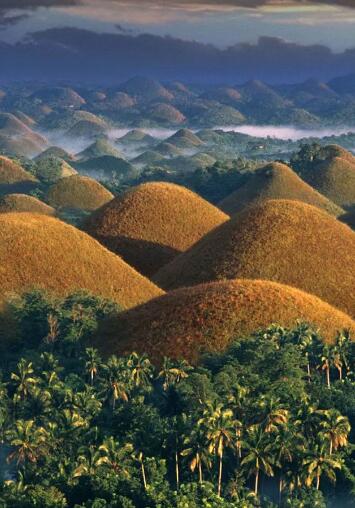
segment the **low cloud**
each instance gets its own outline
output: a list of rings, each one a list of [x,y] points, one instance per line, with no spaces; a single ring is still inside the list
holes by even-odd
[[[203,83],[240,83],[249,79],[256,78],[272,83],[301,81],[310,77],[327,80],[339,75],[355,73],[355,48],[341,53],[334,53],[328,47],[321,45],[305,46],[276,38],[264,37],[260,38],[257,44],[238,44],[225,49],[221,49],[209,44],[186,41],[171,37],[164,37],[145,34],[136,36],[124,33],[104,34],[73,28],[58,28],[35,33],[23,41],[12,45],[0,43],[0,60],[2,64],[2,80],[31,79],[37,80],[45,76],[48,81],[72,81],[104,83],[115,83],[136,75],[145,75],[164,80],[180,80]]]

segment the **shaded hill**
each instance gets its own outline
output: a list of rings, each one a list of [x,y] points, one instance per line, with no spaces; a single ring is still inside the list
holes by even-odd
[[[95,210],[113,199],[113,194],[97,181],[88,177],[79,175],[74,175],[60,180],[53,185],[49,190],[47,194],[47,201],[54,207],[60,209],[64,208],[73,209],[77,209],[91,211]]]
[[[172,93],[168,91],[165,87],[161,85],[158,81],[144,77],[137,76],[130,79],[124,83],[119,86],[119,91],[124,92],[140,101],[145,101],[162,100],[171,101],[174,97]]]
[[[33,160],[37,162],[44,159],[58,158],[63,160],[67,162],[71,162],[75,159],[73,155],[68,152],[64,149],[60,147],[56,146],[51,146],[45,150],[35,157]]]
[[[28,192],[34,188],[35,188],[39,181],[30,173],[24,170],[19,164],[4,156],[0,156],[0,194],[6,194],[12,192]]]
[[[151,146],[157,143],[157,140],[152,136],[139,129],[135,129],[130,131],[118,139],[117,138],[117,143],[121,145],[128,146],[136,145],[139,146]]]
[[[163,103],[154,103],[144,112],[144,116],[152,120],[157,122],[162,125],[181,125],[186,121],[186,117],[175,107],[169,104]]]
[[[0,213],[21,212],[37,213],[51,216],[55,215],[55,209],[36,198],[25,194],[7,194],[7,195],[0,197]]]
[[[89,217],[83,225],[83,229],[96,238],[111,250],[121,255],[125,260],[144,274],[151,275],[181,252],[189,247],[209,231],[229,218],[225,214],[194,193],[178,185],[167,183],[146,183],[130,190],[121,197],[116,198]]]
[[[79,161],[74,164],[76,169],[81,173],[98,178],[105,179],[115,178],[116,179],[126,179],[136,175],[136,171],[133,165],[121,158],[108,155],[103,155],[105,156],[96,157],[82,161]]]
[[[11,213],[9,214],[0,214],[0,228],[2,241],[0,243],[0,301],[12,293],[21,293],[33,287],[43,288],[60,295],[85,290],[114,300],[127,309],[162,293],[159,289],[116,256],[108,251],[88,235],[54,218],[43,215],[22,213]]]
[[[174,145],[178,148],[183,149],[194,149],[202,145],[203,143],[193,132],[187,129],[180,129],[174,134],[165,140],[167,142]]]
[[[44,103],[51,107],[62,108],[79,108],[85,104],[85,100],[74,90],[70,88],[64,87],[46,87],[39,90],[32,94],[32,99],[39,100]]]
[[[102,138],[103,139],[98,139],[84,150],[77,154],[77,158],[81,160],[85,160],[99,157],[108,155],[119,158],[124,158],[121,152],[117,149],[106,139]]]
[[[97,137],[101,137],[104,136],[107,130],[107,126],[103,124],[88,120],[81,120],[75,124],[64,134],[69,138],[80,138],[80,137],[84,138],[93,139]]]
[[[346,315],[314,296],[284,285],[258,280],[235,280],[213,283],[177,290],[147,303],[111,318],[104,322],[94,343],[105,355],[130,353],[135,351],[140,354],[147,353],[154,362],[162,362],[164,357],[181,358],[196,363],[203,352],[217,352],[225,350],[234,338],[247,336],[256,330],[277,323],[284,327],[292,326],[299,320],[314,324],[327,341],[334,341],[337,331],[345,328],[354,329],[355,322]]]
[[[249,205],[253,205],[268,199],[287,199],[298,200],[321,208],[333,215],[338,216],[342,214],[343,210],[316,191],[306,183],[286,165],[274,162],[269,164],[253,173],[247,180],[245,184],[223,200],[218,206],[227,214],[232,215],[240,211],[245,207]]]
[[[318,208],[297,201],[277,200],[270,200],[245,210],[209,233],[197,243],[158,272],[153,279],[161,287],[169,289],[222,279],[247,278],[270,280],[290,285],[316,295],[331,304],[354,316],[355,312],[355,301],[353,297],[355,285],[355,233],[348,227]]]

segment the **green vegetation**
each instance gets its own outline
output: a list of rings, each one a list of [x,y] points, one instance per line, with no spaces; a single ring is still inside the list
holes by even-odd
[[[30,292],[11,302],[10,310],[16,320],[18,335],[13,347],[1,355],[1,374],[0,429],[3,455],[0,506],[8,508],[85,508],[219,508],[280,507],[303,508],[352,505],[355,486],[354,466],[355,378],[354,346],[347,333],[338,334],[333,346],[324,345],[317,333],[304,323],[290,330],[273,325],[240,340],[239,336],[225,353],[206,357],[198,367],[193,368],[183,361],[165,360],[159,368],[154,368],[147,356],[110,357],[103,360],[97,351],[87,346],[87,341],[105,315],[118,310],[110,302],[81,293],[60,300],[51,298],[40,292]]]

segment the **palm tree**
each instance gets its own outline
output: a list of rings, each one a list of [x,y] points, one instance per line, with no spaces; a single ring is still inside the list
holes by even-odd
[[[260,400],[258,406],[262,411],[263,415],[263,419],[261,424],[263,428],[266,433],[273,432],[278,430],[278,426],[287,424],[289,416],[289,411],[281,407],[279,398],[267,397],[262,396]]]
[[[335,345],[333,349],[333,363],[335,367],[338,370],[340,382],[343,378],[343,368],[344,366],[348,372],[349,368],[349,364],[348,362],[351,343],[350,335],[348,331],[344,331],[338,334],[337,336]]]
[[[267,476],[274,476],[273,465],[275,461],[274,458],[274,452],[272,444],[269,437],[262,429],[259,425],[252,425],[247,432],[247,437],[244,443],[244,449],[247,451],[241,463],[248,471],[248,476],[255,474],[255,485],[254,490],[256,496],[258,493],[258,488],[260,471],[264,472]]]
[[[33,387],[37,384],[39,380],[33,376],[34,371],[32,362],[28,362],[26,359],[21,359],[17,365],[17,373],[11,373],[11,380],[15,381],[13,383],[16,388],[16,400],[23,400],[27,398],[31,391]]]
[[[293,457],[297,443],[297,437],[290,429],[289,425],[281,425],[278,429],[274,444],[274,448],[276,453],[276,461],[280,469],[279,490],[279,503],[281,503],[282,495],[284,488],[284,479],[283,470],[287,464],[291,464],[293,460]]]
[[[157,378],[163,380],[163,388],[166,392],[170,386],[177,384],[183,379],[188,378],[188,373],[191,369],[191,366],[184,360],[174,361],[168,358],[164,357],[162,368],[158,374]]]
[[[205,433],[200,428],[196,428],[198,429],[193,430],[190,435],[186,436],[184,440],[184,444],[187,448],[181,451],[181,456],[188,458],[189,462],[189,468],[193,474],[197,467],[199,478],[200,485],[203,481],[203,466],[204,464],[208,469],[211,465],[211,461],[207,449],[207,445]]]
[[[105,393],[107,394],[107,398],[112,400],[112,409],[115,410],[116,401],[120,399],[125,402],[129,401],[128,400],[128,373],[125,366],[122,361],[115,356],[111,356],[108,361],[105,367],[106,374],[104,384],[105,382]]]
[[[129,357],[127,361],[127,365],[131,372],[131,378],[135,387],[141,387],[145,388],[149,387],[153,374],[153,367],[150,361],[146,355],[139,356],[137,353],[133,352]]]
[[[79,455],[77,458],[77,463],[72,475],[73,478],[77,478],[83,476],[95,476],[98,468],[101,466],[100,462],[101,456],[97,447],[91,446],[87,447],[83,446],[79,449]]]
[[[98,461],[98,465],[106,466],[114,470],[117,475],[121,471],[127,478],[129,475],[128,469],[125,467],[124,462],[128,457],[132,455],[133,450],[133,446],[129,443],[128,443],[121,447],[117,443],[111,435],[109,438],[105,440],[101,446],[99,446],[99,451],[102,455]]]
[[[303,464],[306,468],[306,478],[305,482],[306,486],[310,487],[316,478],[316,489],[319,490],[320,480],[323,475],[327,476],[334,484],[336,480],[336,476],[335,469],[342,469],[343,464],[341,459],[335,457],[330,455],[326,452],[324,444],[320,445],[316,445],[313,450],[311,450],[308,456],[304,459]]]
[[[6,435],[10,445],[16,449],[8,455],[7,460],[9,462],[16,460],[17,466],[28,461],[34,463],[48,451],[48,432],[42,427],[35,427],[34,420],[17,420],[14,428],[8,431]]]
[[[321,361],[320,366],[322,371],[325,371],[326,375],[326,380],[328,389],[332,388],[331,387],[330,374],[330,369],[332,364],[333,358],[333,354],[332,347],[326,344],[324,344],[321,357]]]
[[[295,330],[296,334],[296,339],[298,347],[305,356],[307,364],[307,372],[309,383],[311,380],[310,356],[313,350],[313,346],[314,340],[313,341],[314,332],[309,326],[308,324],[304,323],[300,323]]]
[[[222,479],[223,469],[223,456],[225,448],[234,448],[235,444],[235,435],[236,427],[232,410],[224,408],[220,403],[215,406],[209,404],[202,417],[197,424],[204,427],[206,431],[208,450],[210,454],[214,453],[219,458],[218,485],[218,496],[221,496]]]
[[[322,437],[329,441],[329,454],[332,455],[334,449],[336,452],[338,448],[346,446],[348,442],[348,438],[351,428],[348,418],[346,416],[342,416],[338,410],[334,409],[330,409],[321,412],[324,418],[320,423],[321,430],[320,433]]]
[[[93,386],[94,380],[94,378],[97,374],[101,363],[101,359],[99,355],[97,350],[93,348],[86,348],[85,351],[85,359],[86,357],[85,368],[88,373],[89,373],[91,386]]]

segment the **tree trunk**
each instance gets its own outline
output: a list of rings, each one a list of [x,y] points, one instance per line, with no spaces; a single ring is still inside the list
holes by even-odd
[[[146,479],[145,468],[143,462],[143,458],[141,461],[141,469],[143,481],[144,489],[147,490],[147,483]]]
[[[259,476],[259,469],[256,470],[255,479],[255,488],[254,490],[256,496],[258,494],[258,490]]]
[[[93,386],[94,374],[94,373],[91,369],[90,377],[91,375],[91,386]]]
[[[282,475],[280,475],[279,484],[279,506],[281,506],[282,499],[283,485],[283,479]]]
[[[329,365],[326,369],[326,372],[327,386],[329,390],[331,386],[330,381],[330,370]]]
[[[333,449],[333,443],[331,439],[330,442],[330,447],[329,454],[332,455]]]
[[[320,482],[320,475],[317,475],[316,480],[316,489],[319,490]]]
[[[179,478],[179,469],[178,454],[176,450],[175,455],[175,463],[176,481],[176,487],[178,491],[179,489],[179,483],[180,485]]]
[[[223,463],[223,450],[220,455],[219,466],[218,486],[218,495],[220,498],[221,494],[222,478],[222,470],[223,466],[222,461]]]
[[[307,371],[309,384],[311,381],[311,377],[310,364],[308,360],[307,363]],[[308,359],[308,354],[307,357]]]
[[[198,465],[199,477],[199,483],[202,484],[203,480],[202,469],[202,465],[200,460]]]

